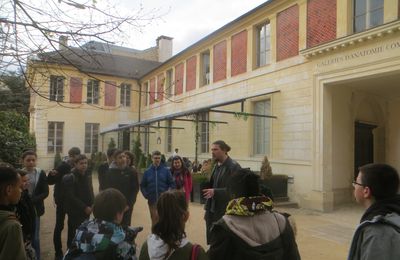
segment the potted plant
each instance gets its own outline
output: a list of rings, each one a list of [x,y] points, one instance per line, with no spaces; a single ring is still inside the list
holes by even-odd
[[[197,173],[198,174],[192,174],[192,186],[191,201],[203,204],[205,203],[206,199],[203,197],[202,190],[208,187],[209,181],[207,176],[206,175]]]

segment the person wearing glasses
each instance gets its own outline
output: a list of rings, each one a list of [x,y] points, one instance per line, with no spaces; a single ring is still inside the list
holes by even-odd
[[[360,223],[355,230],[348,257],[349,260],[395,259],[400,259],[400,208],[399,183],[399,176],[397,171],[392,166],[385,164],[368,164],[359,168],[359,172],[356,180],[352,182],[354,189],[354,196],[357,202],[363,206],[366,210],[361,218]]]
[[[152,151],[152,163],[148,169],[144,173],[142,180],[140,184],[140,189],[145,199],[147,199],[152,225],[153,226],[158,220],[156,204],[158,199],[162,193],[170,189],[176,189],[175,183],[172,176],[170,171],[165,165],[161,163],[161,153],[158,151]]]

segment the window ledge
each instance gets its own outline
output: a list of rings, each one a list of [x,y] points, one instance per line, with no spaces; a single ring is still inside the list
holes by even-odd
[[[400,33],[400,21],[396,20],[395,22],[388,23],[365,31],[347,36],[310,48],[299,51],[301,55],[308,59],[311,59],[315,57],[335,52],[339,50],[349,48],[357,44],[360,44],[367,41],[376,41],[386,36],[396,33]]]

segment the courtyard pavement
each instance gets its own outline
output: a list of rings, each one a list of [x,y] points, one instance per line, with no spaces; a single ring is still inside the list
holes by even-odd
[[[302,259],[307,260],[327,260],[346,259],[349,246],[354,230],[364,210],[356,204],[349,204],[341,207],[330,213],[324,213],[316,211],[302,209],[284,208],[276,208],[276,210],[290,213],[295,219],[297,226],[297,235],[296,239]],[[55,207],[53,201],[53,187],[50,185],[50,196],[45,200],[46,209],[46,213],[41,219],[41,248],[42,259],[47,260],[54,258],[54,252],[52,239],[55,220]],[[191,203],[189,208],[190,212],[190,217],[186,225],[186,230],[189,240],[199,244],[206,248],[205,233],[205,223],[203,219],[204,212],[203,205],[196,203]],[[132,220],[133,226],[143,226],[144,230],[139,234],[136,240],[139,249],[151,231],[150,226],[150,218],[146,201],[139,192],[133,212]],[[66,243],[67,223],[65,220],[65,228],[63,232],[63,247]],[[97,177],[95,174],[93,177],[94,190],[98,192]]]

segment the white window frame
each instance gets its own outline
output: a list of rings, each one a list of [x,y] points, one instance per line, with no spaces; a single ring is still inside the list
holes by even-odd
[[[50,78],[50,91],[49,100],[52,101],[63,102],[64,100],[64,85],[65,77],[61,76],[51,75]]]
[[[210,85],[210,51],[208,50],[206,51],[201,53],[201,82],[200,86]]]
[[[199,122],[199,146],[198,148],[200,153],[209,153],[209,122]],[[199,120],[205,121],[209,121],[209,113],[207,112],[203,112],[198,115]]]
[[[85,132],[84,149],[85,153],[94,153],[98,152],[99,142],[99,136],[100,124],[98,123],[85,123]]]
[[[165,83],[166,81],[165,88],[165,92],[168,98],[172,97],[174,94],[173,73],[174,75],[172,67],[171,69],[167,70],[166,73],[166,78]]]
[[[265,155],[269,156],[271,148],[271,140],[272,122],[270,118],[263,117],[259,117],[255,116],[253,120],[253,154],[256,156]],[[265,115],[270,115],[272,107],[271,99],[262,100],[253,102],[253,108],[254,114]]]
[[[255,48],[256,52],[255,54],[256,58],[256,66],[259,67],[269,64],[270,64],[271,58],[271,29],[269,21],[266,22],[261,24],[257,26],[256,26],[255,30],[256,34],[255,39],[256,44]]]
[[[99,80],[89,79],[87,82],[87,104],[99,104],[100,83]]]
[[[64,126],[64,122],[49,121],[48,124],[47,152],[50,153],[62,153],[63,149],[63,142]]]
[[[127,83],[122,83],[120,86],[120,102],[121,106],[128,107],[132,106],[131,105],[131,93],[132,85]]]
[[[354,33],[360,32],[380,25],[384,23],[384,0],[381,0],[381,5],[374,9],[373,9],[372,5],[371,0],[354,0],[353,3],[353,29]],[[365,5],[365,10],[361,13],[356,14],[357,10],[356,6],[357,4],[361,4]],[[364,22],[365,22],[362,27],[358,28],[357,27],[357,20],[359,19]],[[378,21],[373,22],[374,18],[378,20]],[[376,15],[378,16],[374,16],[374,14]]]

